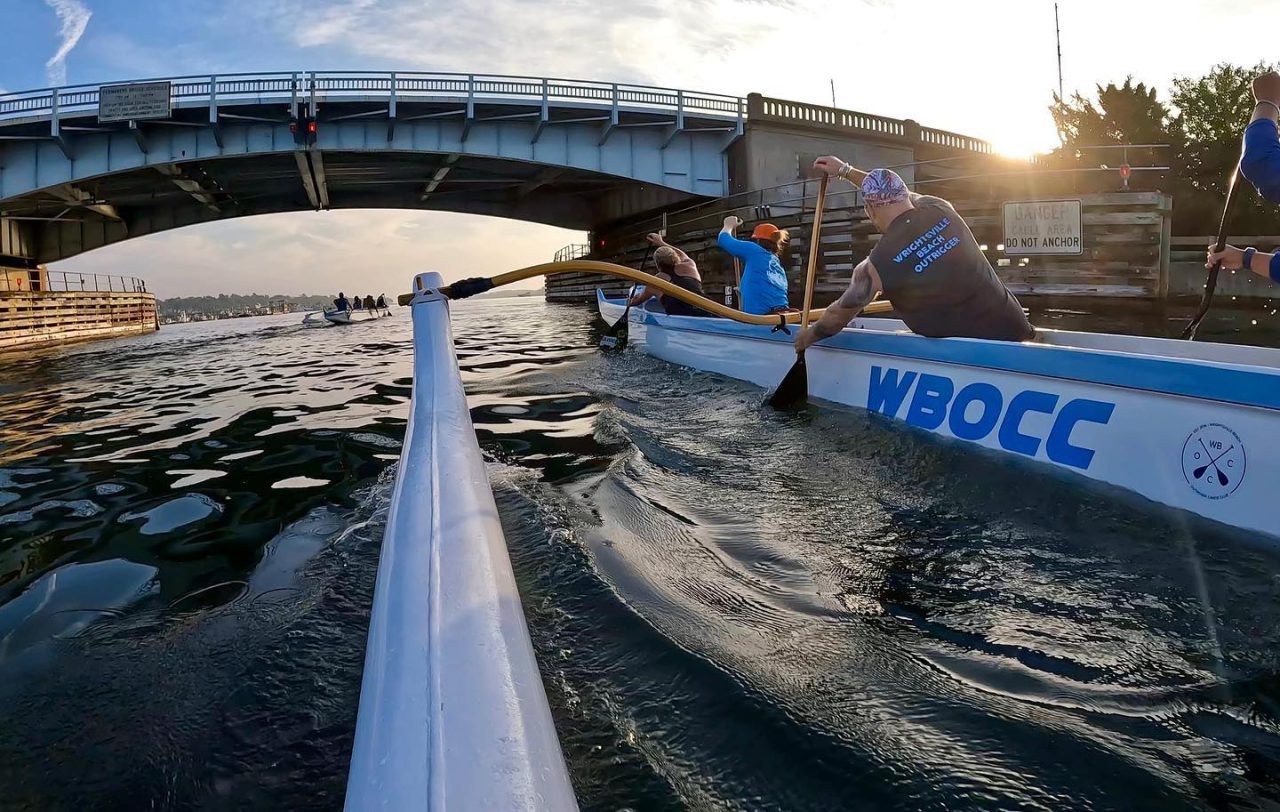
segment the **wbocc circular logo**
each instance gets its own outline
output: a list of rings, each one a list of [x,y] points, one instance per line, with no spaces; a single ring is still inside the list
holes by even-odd
[[[1238,435],[1228,427],[1217,423],[1209,423],[1200,426],[1191,433],[1184,444],[1182,454],[1182,468],[1187,481],[1198,494],[1211,499],[1222,499],[1232,494],[1239,486],[1244,478],[1246,467],[1246,458],[1244,446]]]

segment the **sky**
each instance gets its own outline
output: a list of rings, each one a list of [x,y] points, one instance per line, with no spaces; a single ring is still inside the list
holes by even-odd
[[[0,89],[19,90],[59,85],[196,74],[284,70],[432,70],[548,76],[659,85],[738,95],[754,93],[829,105],[834,81],[836,105],[985,138],[1010,155],[1050,149],[1056,140],[1047,108],[1058,82],[1053,0],[417,0],[0,0]],[[583,235],[540,225],[473,216],[405,211],[340,211],[272,215],[198,226],[126,241],[58,263],[57,269],[144,276],[161,296],[235,292],[325,292],[352,288],[353,273],[380,291],[402,288],[414,271],[439,270],[448,278],[493,273],[547,260],[560,247]],[[1275,59],[1274,38],[1237,35],[1241,32],[1272,30],[1280,14],[1279,0],[1060,0],[1064,84],[1068,94],[1131,75],[1164,90],[1176,75],[1199,75],[1221,60],[1244,64]]]

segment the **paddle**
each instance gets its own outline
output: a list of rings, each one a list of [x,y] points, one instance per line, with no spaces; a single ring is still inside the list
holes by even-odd
[[[1180,338],[1186,340],[1194,340],[1198,328],[1211,305],[1221,267],[1221,260],[1214,263],[1210,270],[1201,302],[1196,313],[1181,333]],[[1238,162],[1231,176],[1218,231],[1215,253],[1221,253],[1226,246],[1229,215],[1239,185],[1238,181],[1240,174]]]
[[[808,395],[807,372],[804,350],[797,352],[796,361],[769,399],[769,405],[776,409],[789,409],[806,404]],[[821,222],[824,210],[828,179],[824,173],[820,179],[811,232],[805,294],[801,322],[801,331],[808,328],[813,291],[816,275],[816,267],[821,234]]]
[[[628,336],[628,319],[631,301],[635,294],[636,286],[633,285],[628,296],[627,304],[622,315],[609,329],[601,339],[599,345],[601,349],[608,350],[621,349],[625,347]],[[650,247],[646,252],[640,267],[640,272],[645,270],[654,248]]]
[[[734,273],[735,277],[734,300],[739,308],[741,307],[741,295],[740,291],[741,283],[741,264],[738,258],[734,256],[733,261]]]

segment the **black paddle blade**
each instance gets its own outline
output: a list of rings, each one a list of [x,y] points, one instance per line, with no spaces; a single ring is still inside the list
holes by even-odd
[[[807,368],[804,356],[801,353],[782,381],[770,397],[768,402],[771,407],[782,410],[797,408],[806,404],[808,395],[807,376]]]
[[[601,349],[608,350],[619,350],[626,346],[628,335],[628,322],[626,318],[620,318],[606,333],[601,339],[599,345]]]

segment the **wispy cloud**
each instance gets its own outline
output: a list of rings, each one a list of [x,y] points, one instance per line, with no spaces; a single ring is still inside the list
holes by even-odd
[[[708,73],[733,54],[756,53],[776,34],[779,15],[790,13],[791,5],[808,0],[559,0],[553,3],[524,0],[468,0],[463,4],[433,0],[234,0],[236,20],[251,16],[295,47],[355,55],[367,66],[371,61],[394,68],[558,76],[625,82],[665,82],[678,80],[694,62]]]
[[[84,33],[92,14],[88,7],[78,0],[45,0],[46,4],[54,11],[60,22],[59,35],[61,39],[57,50],[46,63],[47,76],[51,85],[60,86],[66,83],[66,58],[78,43]]]

